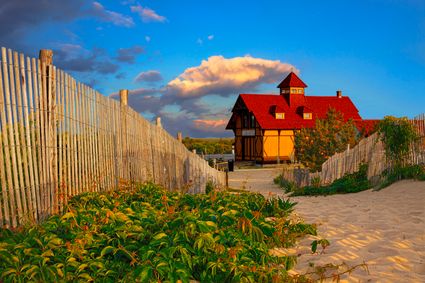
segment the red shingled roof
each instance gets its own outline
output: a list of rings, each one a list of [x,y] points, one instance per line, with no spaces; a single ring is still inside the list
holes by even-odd
[[[256,119],[259,123],[262,129],[291,129],[310,128],[315,126],[315,119],[320,118],[325,118],[329,108],[333,108],[343,113],[345,119],[362,120],[357,109],[349,97],[340,97],[342,98],[327,96],[304,96],[305,100],[305,105],[294,105],[290,107],[285,99],[282,95],[248,94],[240,94],[239,98],[241,99],[249,111],[253,113]],[[305,120],[299,112],[300,106],[311,110],[313,116],[313,120]],[[270,110],[272,106],[278,107],[280,111],[285,112],[285,119],[275,119]],[[226,128],[231,129],[230,121]]]
[[[369,119],[367,120],[356,120],[354,121],[356,126],[360,132],[367,136],[374,132],[376,129],[376,127],[380,120],[375,120]]]
[[[306,88],[308,86],[293,72],[291,72],[277,87],[277,88],[281,88],[296,87]]]

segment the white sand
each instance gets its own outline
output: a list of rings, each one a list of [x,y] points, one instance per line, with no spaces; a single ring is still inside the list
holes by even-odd
[[[295,197],[291,200],[298,202],[295,212],[309,223],[317,223],[319,236],[327,239],[332,243],[323,254],[310,254],[310,248],[311,238],[302,240],[294,253],[299,255],[296,271],[302,274],[312,268],[308,264],[323,265],[328,263],[339,264],[344,262],[350,266],[354,266],[365,262],[369,270],[369,274],[362,268],[355,269],[350,275],[342,275],[342,282],[425,282],[425,182],[409,181],[400,181],[385,189],[375,192],[370,190],[354,194],[336,195],[324,197]],[[229,182],[232,187],[244,187],[252,191],[260,192],[266,195],[270,192],[282,194],[277,187],[273,185],[272,180],[277,174],[276,170],[256,170],[230,172]],[[245,181],[242,186],[241,180]]]

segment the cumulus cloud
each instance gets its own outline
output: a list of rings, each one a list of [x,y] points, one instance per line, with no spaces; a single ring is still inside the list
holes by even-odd
[[[175,78],[167,83],[165,87],[154,89],[142,88],[131,91],[129,98],[129,105],[142,114],[148,112],[156,116],[161,116],[164,127],[173,134],[180,130],[184,130],[184,134],[197,137],[218,136],[229,136],[233,133],[224,130],[230,114],[229,109],[232,105],[220,108],[209,103],[213,95],[225,97],[234,96],[243,92],[255,92],[258,85],[271,83],[276,84],[288,73],[293,70],[299,72],[292,65],[275,60],[270,60],[248,56],[229,58],[221,56],[213,56],[205,60],[198,66],[188,68]],[[156,76],[150,71],[139,73],[137,81],[153,81]]]
[[[236,57],[228,59],[221,56],[210,56],[207,60],[203,60],[199,66],[186,69],[182,74],[167,84],[165,95],[169,97],[184,98],[196,98],[211,94],[217,94],[223,96],[228,96],[237,92],[249,90],[255,90],[256,87],[264,83],[272,83],[277,81],[292,70],[296,70],[293,65],[276,61],[247,56],[243,57]]]
[[[214,39],[214,35],[210,35],[206,38],[209,40],[213,40]]]
[[[99,18],[104,21],[113,23],[114,25],[126,27],[130,27],[134,26],[134,22],[132,18],[129,16],[124,15],[110,10],[105,9],[103,5],[100,3],[96,1],[92,3],[92,8],[91,13],[95,16]]]
[[[138,55],[145,52],[144,48],[140,46],[132,46],[134,47],[126,48],[121,48],[117,50],[117,53],[116,60],[127,63],[131,64],[135,63],[135,60]]]
[[[88,50],[79,45],[73,44],[60,44],[58,49],[54,49],[54,61],[57,66],[62,69],[66,71],[85,72],[96,72],[100,74],[112,74],[118,72],[119,66],[111,62],[107,56],[104,50],[99,48],[95,48],[91,50]]]
[[[162,77],[161,73],[155,70],[149,70],[151,71],[142,72],[137,75],[134,80],[136,82],[150,82],[150,83],[162,81],[163,78]]]
[[[143,22],[165,22],[167,19],[165,17],[158,14],[153,10],[149,8],[145,7],[143,7],[139,4],[130,7],[132,12],[139,14],[139,15]]]

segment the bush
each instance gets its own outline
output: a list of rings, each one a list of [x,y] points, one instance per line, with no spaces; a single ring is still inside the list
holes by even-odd
[[[319,195],[327,195],[338,194],[353,193],[358,192],[369,189],[371,186],[368,180],[367,175],[367,164],[362,164],[359,169],[359,171],[351,174],[348,174],[341,178],[336,180],[331,184],[327,186],[321,186],[317,187],[317,184],[312,184],[312,186],[308,186],[301,188],[296,189],[291,196]]]
[[[351,120],[345,121],[343,114],[331,108],[327,113],[326,119],[316,119],[314,128],[303,128],[299,131],[295,131],[295,150],[297,159],[306,166],[311,169],[311,172],[319,171],[323,163],[335,153],[344,151],[347,147],[347,145],[354,146],[357,142],[358,138],[356,129],[353,121]]]
[[[298,238],[308,234],[316,234],[316,227],[288,217],[295,204],[279,198],[266,199],[263,195],[250,193],[236,194],[214,191],[209,194],[193,195],[166,191],[150,183],[130,192],[116,191],[101,193],[86,193],[73,198],[65,214],[53,216],[40,225],[26,228],[19,231],[0,230],[0,279],[5,282],[91,282],[188,282],[193,279],[202,282],[290,282],[295,281],[287,272],[296,263],[296,256],[276,256],[269,251],[276,247],[292,247]]]
[[[205,193],[208,194],[212,192],[215,188],[216,187],[213,181],[209,180],[208,180],[206,184],[206,188]]]
[[[380,186],[379,187],[379,188],[383,188],[388,186],[400,180],[407,179],[414,179],[418,180],[425,181],[425,166],[423,165],[408,165],[410,166],[401,167],[397,167],[385,170],[382,174],[382,176],[384,180]]]
[[[287,180],[281,175],[281,174],[274,178],[274,183],[278,185],[279,187],[283,189],[285,193],[290,193],[297,189],[297,185],[294,183]]]
[[[390,161],[392,166],[390,170],[393,168],[399,170],[404,166],[410,152],[410,148],[414,142],[418,139],[418,135],[415,128],[409,121],[406,117],[398,118],[390,116],[386,116],[384,119],[379,122],[378,127],[378,132],[381,139],[384,145],[386,157]]]

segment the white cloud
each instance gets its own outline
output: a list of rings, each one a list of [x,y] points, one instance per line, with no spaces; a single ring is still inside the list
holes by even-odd
[[[285,73],[289,73],[292,70],[297,71],[294,66],[282,62],[247,56],[241,57],[236,57],[227,59],[222,56],[210,56],[207,60],[203,60],[199,66],[189,68],[176,78],[168,83],[166,87],[165,95],[169,97],[196,98],[206,95],[215,94],[226,96],[245,90],[255,90],[255,87],[263,83],[274,83],[283,78]]]
[[[94,15],[107,22],[111,22],[115,25],[119,26],[130,27],[134,26],[134,22],[132,18],[119,13],[113,11],[107,10],[104,7],[101,3],[95,1],[92,5],[93,13]]]
[[[146,42],[150,42],[151,41],[151,37],[149,36],[145,36],[145,38]]]
[[[206,38],[208,38],[208,40],[213,40],[214,39],[214,35],[210,35]]]
[[[143,22],[165,22],[167,19],[165,17],[158,14],[153,10],[149,8],[145,7],[143,7],[139,4],[135,5],[137,6],[131,6],[131,11],[135,13],[138,13],[141,18]]]

